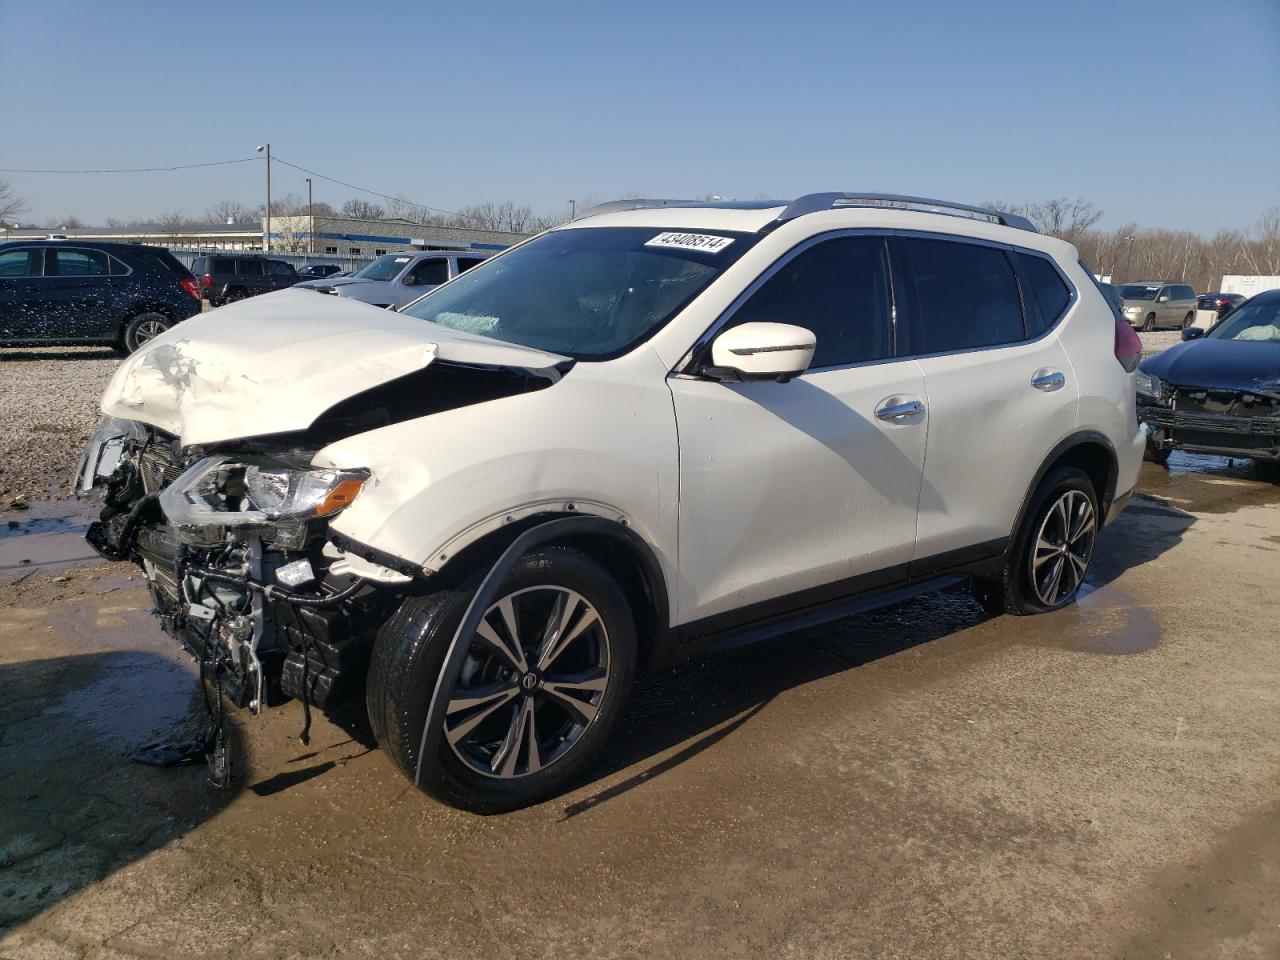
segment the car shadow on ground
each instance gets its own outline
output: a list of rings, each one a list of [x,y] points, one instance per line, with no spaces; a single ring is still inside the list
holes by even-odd
[[[0,349],[0,362],[39,361],[63,361],[119,359],[121,355],[110,347],[99,348],[51,349],[9,348]]]
[[[208,785],[203,761],[156,776],[156,769],[129,762],[133,750],[163,728],[165,736],[200,735],[204,712],[190,674],[175,661],[143,651],[113,651],[0,664],[0,873],[0,934],[167,844],[209,819],[231,801],[238,789],[216,790]],[[228,739],[236,750],[240,735],[228,724]]]
[[[639,676],[613,744],[592,771],[585,789],[639,764],[640,770],[564,806],[564,817],[572,817],[646,783],[729,737],[783,692],[965,631],[994,618],[963,589],[952,592],[926,595],[819,627],[809,628],[753,646],[702,656],[678,667]],[[1151,561],[1177,545],[1196,517],[1158,501],[1139,498],[1100,536],[1084,593],[1092,593],[1111,583],[1132,567]],[[1034,631],[1019,641],[1063,645],[1053,631]],[[1093,637],[1090,646],[1100,652],[1112,652],[1104,638]],[[1050,617],[1072,617],[1071,610]],[[1129,627],[1118,624],[1116,631],[1121,634]]]

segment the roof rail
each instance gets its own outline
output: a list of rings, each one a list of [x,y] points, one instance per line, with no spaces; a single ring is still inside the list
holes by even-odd
[[[873,207],[912,210],[981,219],[1018,229],[1039,232],[1028,218],[1001,211],[941,200],[893,194],[829,192],[805,195],[791,202],[778,218],[781,223],[807,214],[844,207]]]
[[[606,213],[668,207],[752,210],[786,206],[788,201],[764,200],[740,201],[728,200],[627,199],[604,202],[592,207],[580,214],[579,218]]]

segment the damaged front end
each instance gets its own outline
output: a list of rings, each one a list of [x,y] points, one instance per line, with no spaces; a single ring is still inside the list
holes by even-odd
[[[355,499],[369,476],[366,471],[311,468],[312,450],[283,448],[240,455],[182,447],[176,437],[138,422],[108,418],[91,439],[77,475],[77,493],[100,500],[102,511],[86,538],[104,558],[135,561],[143,568],[161,625],[200,662],[202,673],[234,705],[256,711],[292,696],[328,710],[360,691],[373,635],[396,592],[375,589],[374,584],[405,584],[411,577],[357,559],[358,572],[327,536],[328,522]]]
[[[1188,451],[1267,460],[1280,460],[1280,396],[1248,390],[1177,386],[1161,382],[1149,375],[1146,390],[1139,393],[1138,416],[1148,431],[1149,445],[1159,451],[1179,449]]]

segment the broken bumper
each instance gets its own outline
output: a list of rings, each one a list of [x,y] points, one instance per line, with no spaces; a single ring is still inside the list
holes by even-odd
[[[1150,444],[1159,449],[1173,449],[1274,460],[1280,459],[1280,418],[1184,411],[1169,407],[1139,404],[1138,417],[1147,426]]]

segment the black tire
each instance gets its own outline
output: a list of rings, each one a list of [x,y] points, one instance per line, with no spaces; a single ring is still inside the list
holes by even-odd
[[[1170,457],[1172,450],[1168,448],[1161,448],[1157,446],[1148,438],[1144,451],[1143,458],[1144,460],[1161,466],[1166,465]]]
[[[1156,318],[1154,313],[1147,316],[1141,328],[1141,332],[1153,332],[1156,328]]]
[[[144,311],[129,319],[125,326],[122,336],[122,344],[125,352],[132,353],[145,343],[166,330],[173,325],[171,318],[164,314],[156,311]]]
[[[234,303],[248,298],[249,294],[244,288],[234,287],[227,291],[223,299],[222,303]]]
[[[1074,602],[1092,556],[1093,543],[1101,520],[1096,492],[1087,474],[1077,467],[1062,466],[1050,471],[1033,495],[1009,551],[1004,569],[998,577],[974,580],[974,595],[989,613],[1007,612],[1017,615],[1041,613],[1061,608]],[[1073,502],[1081,494],[1087,500],[1091,524],[1087,544],[1082,544],[1083,566],[1073,565],[1065,555],[1048,563],[1062,563],[1062,576],[1072,578],[1063,584],[1064,592],[1048,603],[1032,581],[1032,563],[1037,541],[1048,518],[1061,499],[1073,493]]]
[[[513,698],[491,711],[476,729],[478,741],[508,723],[507,740],[519,742],[510,774],[497,771],[502,744],[492,751],[493,771],[481,772],[482,763],[472,751],[484,751],[464,737],[455,746],[443,731],[435,754],[422,759],[419,787],[438,800],[456,807],[482,813],[500,812],[527,806],[560,793],[580,777],[597,756],[617,722],[630,689],[636,661],[635,625],[629,603],[615,580],[592,558],[570,547],[550,546],[535,549],[518,561],[497,593],[498,598],[531,596],[530,607],[517,615],[521,623],[536,623],[538,593],[573,592],[598,614],[599,627],[591,627],[563,649],[581,654],[572,644],[584,643],[605,651],[605,683],[580,730],[564,719],[571,716],[541,685],[533,691],[495,656],[488,659],[509,676],[488,682],[488,667],[476,668],[474,688],[517,688]],[[377,634],[366,684],[370,724],[382,748],[412,781],[418,769],[423,728],[436,682],[454,635],[480,579],[479,574],[461,586],[406,599]],[[518,713],[526,702],[536,718],[529,728],[556,731],[555,723],[571,725],[548,756],[548,763],[535,770]],[[486,710],[481,706],[463,717],[455,731]],[[470,654],[459,673],[460,682],[474,664]],[[481,658],[487,654],[477,639],[472,648]],[[549,688],[555,678],[548,667],[543,678]],[[522,750],[526,758],[524,771],[516,772]],[[523,653],[532,660],[533,650],[526,645]]]
[[[1194,323],[1196,316],[1194,312],[1188,312],[1184,318],[1181,328],[1186,329],[1192,326]]]

